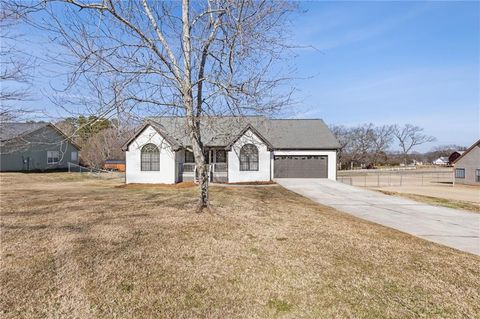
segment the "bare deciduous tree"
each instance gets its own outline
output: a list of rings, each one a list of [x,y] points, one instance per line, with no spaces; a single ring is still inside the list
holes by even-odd
[[[424,129],[418,126],[415,126],[411,124],[406,124],[402,126],[395,125],[393,129],[393,133],[403,154],[404,164],[407,164],[408,159],[408,155],[412,149],[416,146],[435,141],[436,139],[435,137],[426,135],[423,133]]]
[[[368,161],[372,146],[373,132],[374,127],[372,123],[358,126],[351,129],[350,134],[351,142],[348,149],[351,159],[351,164],[357,162],[364,163]]]
[[[124,154],[122,151],[122,146],[126,139],[126,132],[114,127],[109,128],[99,132],[88,139],[82,148],[81,157],[82,163],[83,163],[90,167],[102,168],[102,167],[107,159],[124,159]]]
[[[386,153],[392,143],[393,139],[393,134],[394,126],[390,125],[383,125],[374,128],[372,136],[372,152],[373,157],[372,162],[375,166],[378,162],[385,162],[387,159]]]
[[[341,147],[338,160],[342,167],[347,167],[348,163],[352,169],[355,164],[366,165],[370,165],[374,166],[382,163],[386,163],[388,159],[388,153],[394,138],[395,125],[386,125],[376,126],[371,123],[351,127],[339,126],[331,126],[332,131],[340,143]]]
[[[139,110],[139,114],[149,113],[153,115],[174,114],[186,117],[186,130],[190,140],[199,174],[200,208],[208,207],[208,169],[205,158],[201,124],[206,116],[229,114],[239,116],[246,114],[274,112],[289,102],[291,90],[276,91],[288,79],[282,67],[288,63],[289,56],[284,34],[288,13],[295,7],[286,2],[239,0],[192,2],[185,0],[180,2],[104,0],[100,1],[64,0],[60,1],[44,1],[43,12],[49,13],[48,25],[40,23],[44,29],[53,35],[52,39],[63,45],[69,55],[62,51],[61,60],[74,69],[69,78],[69,89],[82,80],[99,93],[113,81],[122,83],[122,105],[129,105],[130,110]],[[111,109],[102,109],[98,116],[105,116]],[[283,60],[285,64],[275,63]]]

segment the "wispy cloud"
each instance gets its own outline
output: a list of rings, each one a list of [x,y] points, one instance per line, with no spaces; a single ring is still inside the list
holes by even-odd
[[[420,5],[400,14],[394,15],[386,16],[380,21],[367,24],[363,24],[356,21],[355,16],[352,12],[344,9],[332,9],[322,13],[316,17],[316,23],[309,24],[308,28],[297,30],[298,37],[304,45],[308,45],[322,51],[330,50],[349,45],[358,42],[365,41],[385,33],[391,30],[405,22],[422,14],[428,9],[428,5]]]

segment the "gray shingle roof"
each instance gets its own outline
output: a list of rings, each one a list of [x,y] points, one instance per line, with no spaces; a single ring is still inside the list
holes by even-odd
[[[260,116],[252,116],[250,117],[213,117],[205,118],[201,121],[202,129],[201,127],[202,140],[206,146],[227,146],[248,124],[253,127],[276,149],[336,149],[340,147],[339,143],[324,122],[320,119],[270,119]],[[159,124],[162,129],[184,146],[190,146],[190,141],[185,129],[185,117],[154,117],[149,119]]]
[[[46,122],[36,123],[21,123],[7,122],[5,123],[0,123],[0,141],[4,141],[8,140],[28,134],[46,126],[50,124]]]

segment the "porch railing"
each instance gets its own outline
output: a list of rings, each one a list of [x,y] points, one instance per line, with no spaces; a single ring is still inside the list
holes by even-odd
[[[213,163],[208,166],[208,170],[209,180],[213,182],[224,182],[228,181],[227,174],[228,168],[227,163]],[[180,163],[180,171],[183,176],[183,180],[193,180],[196,184],[198,181],[198,174],[195,163]]]
[[[214,163],[210,165],[212,166],[211,170],[213,173],[217,172],[222,173],[227,172],[227,163]]]
[[[209,171],[215,173],[215,172],[222,173],[227,172],[228,168],[227,163],[211,163],[209,167]],[[191,173],[195,172],[196,168],[196,167],[195,163],[184,163],[182,164],[181,165],[181,172],[184,173]]]
[[[193,173],[195,170],[195,163],[184,163],[181,165],[182,169],[182,173]]]

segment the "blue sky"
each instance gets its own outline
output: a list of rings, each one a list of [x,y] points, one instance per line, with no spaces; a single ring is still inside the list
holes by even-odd
[[[322,118],[329,124],[357,125],[370,122],[377,124],[411,123],[425,128],[426,133],[437,137],[437,142],[419,147],[418,151],[426,151],[437,145],[449,144],[470,145],[480,137],[480,6],[479,2],[451,2],[299,2],[302,11],[292,18],[293,33],[291,42],[304,47],[296,50],[297,56],[295,60],[296,72],[292,76],[298,78],[294,83],[299,90],[295,97],[298,102],[287,116],[307,118]],[[50,84],[58,85],[61,78],[51,78],[52,66],[43,64],[37,71],[34,88],[35,100],[27,103],[36,108],[46,109],[50,116],[62,115],[46,97],[51,93]],[[46,41],[45,35],[35,30],[28,30],[23,40],[28,50],[38,57],[45,55],[47,50],[57,50]]]
[[[315,47],[298,50],[297,67],[300,77],[313,76],[298,82],[300,102],[296,110],[296,117],[324,118],[327,123],[354,125],[367,122],[378,124],[389,123],[411,123],[425,128],[426,133],[437,137],[437,142],[419,148],[418,150],[429,150],[433,145],[450,144],[470,145],[480,137],[480,117],[479,113],[480,93],[480,50],[479,2],[302,2],[300,6],[308,12],[295,18],[295,40],[300,44]]]

